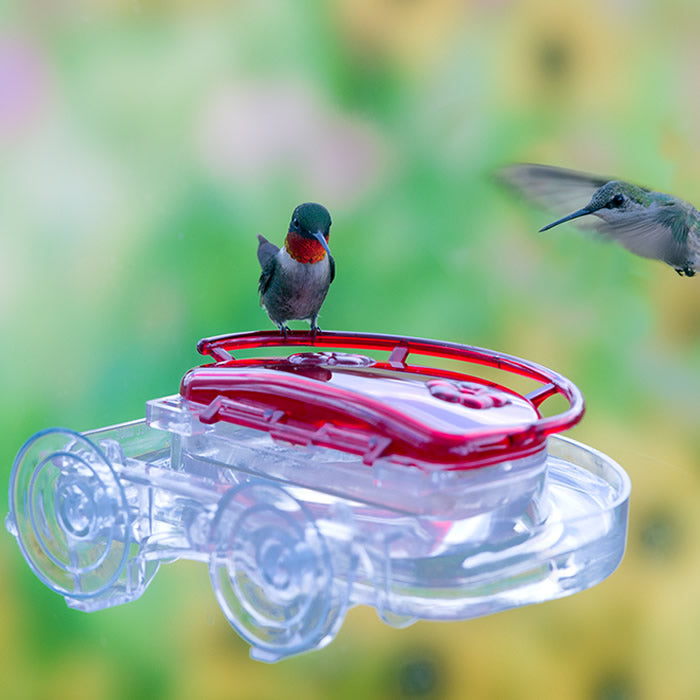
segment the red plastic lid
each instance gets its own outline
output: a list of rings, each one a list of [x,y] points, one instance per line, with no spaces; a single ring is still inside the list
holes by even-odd
[[[198,343],[198,352],[212,357],[216,362],[189,370],[182,380],[180,394],[195,406],[201,422],[226,421],[266,431],[277,439],[304,445],[315,444],[361,455],[365,463],[372,464],[377,458],[447,469],[473,468],[528,456],[544,448],[547,435],[567,429],[581,420],[584,409],[583,397],[574,383],[546,368],[513,356],[469,346],[410,337],[326,331],[312,336],[307,332],[290,332],[286,339],[277,332],[250,332],[204,339]],[[408,355],[424,355],[464,362],[473,373],[476,365],[489,366],[534,379],[542,385],[524,396],[506,387],[460,370],[409,364]],[[309,351],[282,357],[232,358],[230,351],[273,346],[313,346]],[[538,406],[556,393],[566,397],[570,408],[559,415],[542,417]],[[344,350],[389,351],[389,357],[383,361]],[[330,353],[320,348],[334,348]]]

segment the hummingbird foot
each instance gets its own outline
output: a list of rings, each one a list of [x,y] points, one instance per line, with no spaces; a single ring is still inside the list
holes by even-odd
[[[285,341],[288,339],[288,335],[289,329],[284,323],[280,323],[279,322],[278,327]]]
[[[686,267],[680,268],[674,268],[678,275],[682,277],[684,276],[689,277],[693,277],[696,273],[695,269],[688,265],[684,266]]]
[[[321,330],[317,322],[318,315],[316,314],[309,318],[310,328],[310,332],[313,338]]]

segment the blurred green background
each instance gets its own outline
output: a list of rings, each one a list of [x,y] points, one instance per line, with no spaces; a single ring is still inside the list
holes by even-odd
[[[559,698],[613,700],[700,698],[700,279],[680,279],[671,269],[585,237],[569,227],[538,235],[549,215],[521,206],[491,186],[488,173],[503,163],[525,159],[615,175],[700,202],[700,4],[695,0],[591,0],[574,4],[552,0],[242,0],[225,3],[130,0],[10,0],[0,5],[0,388],[0,456],[6,484],[15,452],[33,432],[56,424],[84,430],[144,416],[144,400],[176,392],[181,374],[199,361],[194,344],[204,335],[272,327],[257,301],[256,232],[281,243],[293,206],[308,199],[326,203],[334,218],[330,241],[339,271],[319,319],[322,327],[418,335],[474,344],[517,354],[557,369],[583,388],[589,413],[571,435],[611,455],[626,468],[633,481],[628,550],[620,569],[603,584],[573,597],[471,621],[388,628],[371,609],[352,609],[337,639],[324,650],[270,666],[254,662],[217,607],[204,565],[182,562],[163,567],[140,601],[91,615],[71,610],[32,575],[10,534],[0,535],[0,674],[3,697],[10,698],[445,698]],[[4,487],[0,511],[8,512]]]

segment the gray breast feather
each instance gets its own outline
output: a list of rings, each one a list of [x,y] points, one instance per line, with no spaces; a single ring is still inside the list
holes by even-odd
[[[328,256],[317,263],[311,264],[300,263],[289,256],[286,250],[282,248],[266,265],[260,280],[261,300],[271,318],[277,322],[292,320],[310,319],[317,315],[325,299],[330,282],[331,271]]]

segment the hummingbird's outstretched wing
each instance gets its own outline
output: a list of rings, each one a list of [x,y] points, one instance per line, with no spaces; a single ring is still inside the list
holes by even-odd
[[[275,245],[267,240],[263,235],[259,234],[257,235],[259,243],[257,251],[257,255],[261,268],[264,270],[269,260],[275,256],[279,252],[279,248]]]
[[[508,165],[496,173],[496,179],[502,184],[515,191],[527,201],[540,206],[558,216],[562,216],[582,207],[589,202],[595,191],[614,178],[608,178],[563,168],[527,163]],[[584,227],[590,228],[591,221],[583,221],[575,222]]]

